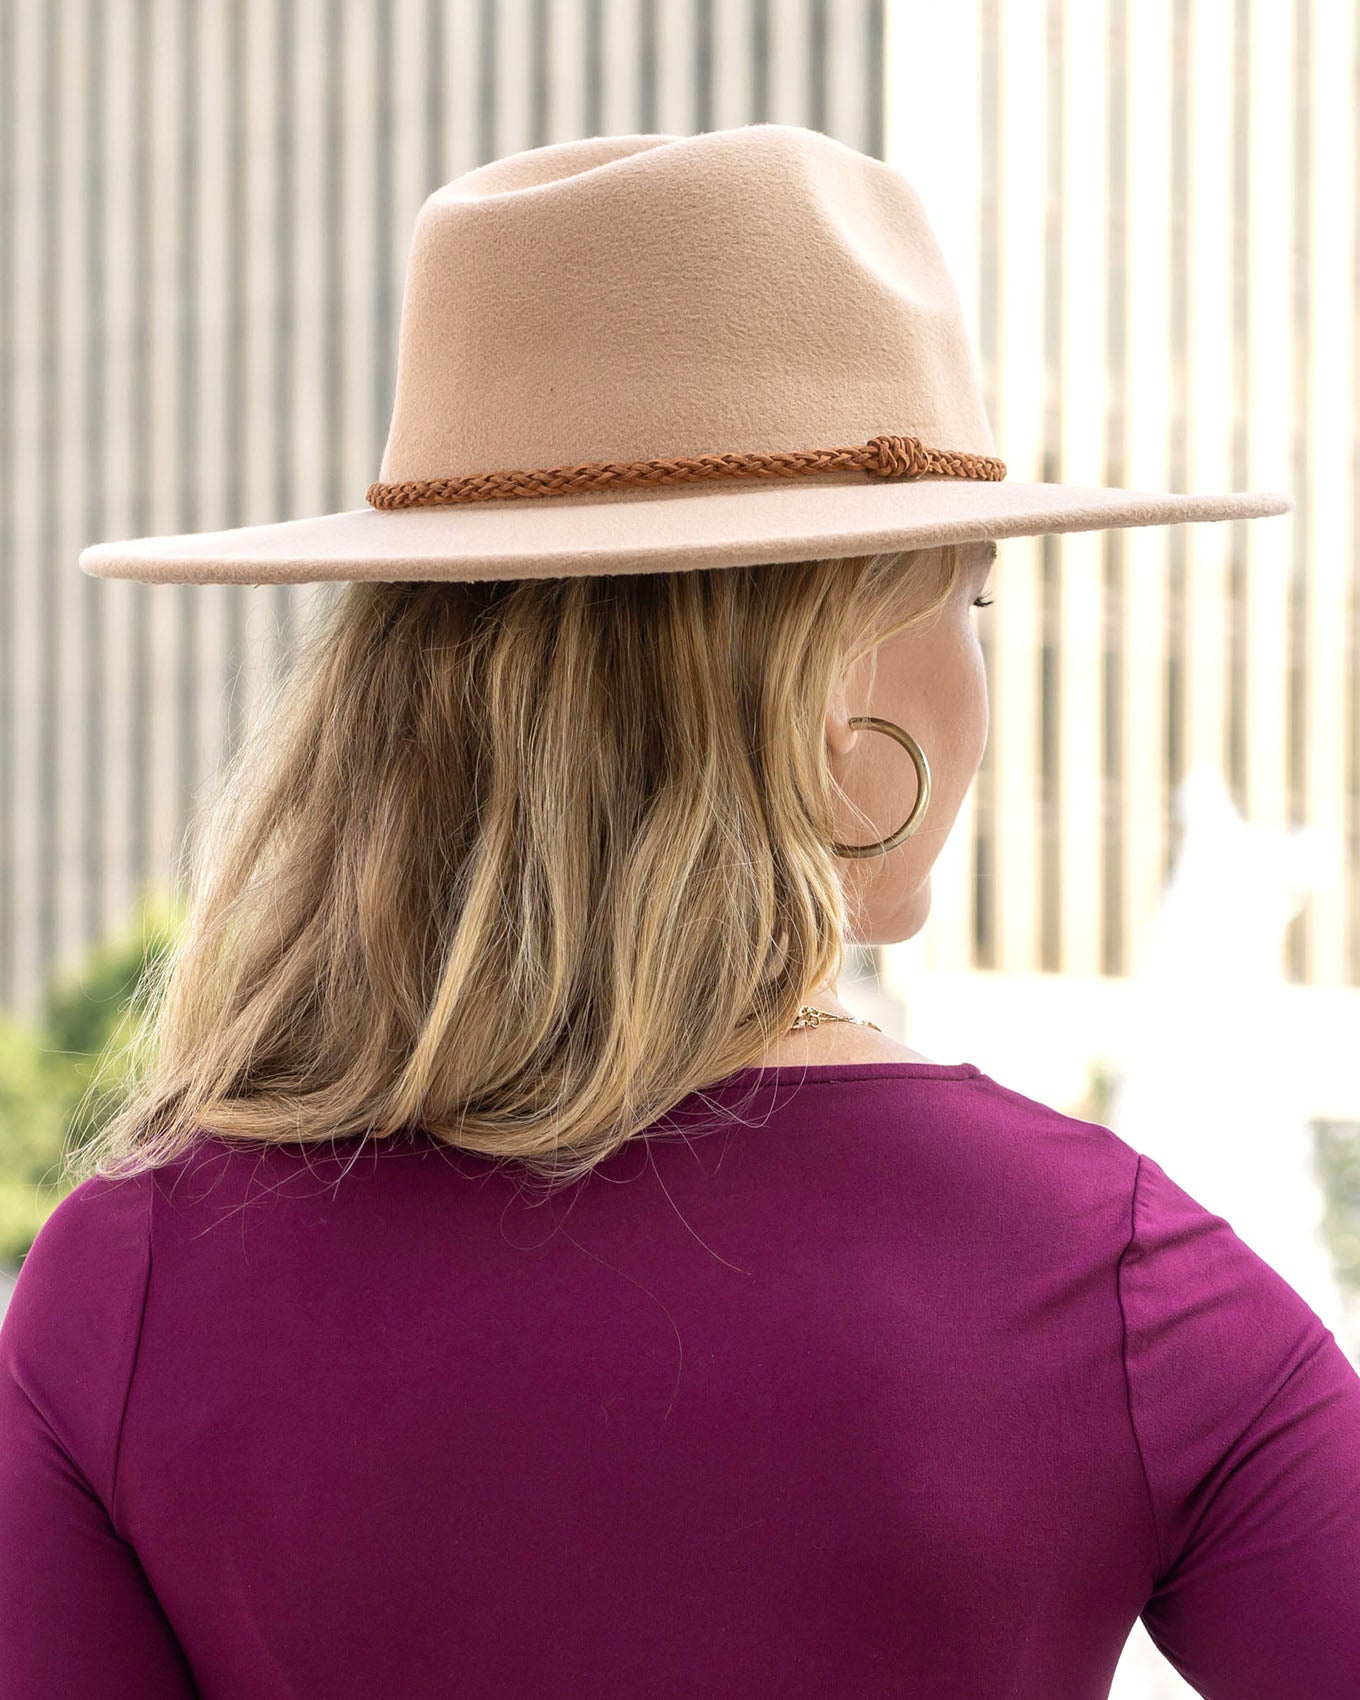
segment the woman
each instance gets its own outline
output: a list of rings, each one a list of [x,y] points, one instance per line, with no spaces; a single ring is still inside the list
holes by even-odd
[[[1206,1694],[1334,1700],[1360,1692],[1360,1379],[1310,1307],[1218,1218],[1107,1129],[1059,1114],[964,1064],[933,1063],[852,1017],[836,995],[846,942],[905,939],[926,922],[930,872],[983,754],[988,706],[975,620],[999,537],[1283,513],[1275,494],[1184,495],[1008,482],[984,414],[957,296],[917,197],[900,174],[812,130],[760,124],[693,136],[599,137],[507,157],[444,186],[422,206],[409,262],[392,428],[367,508],[280,524],[90,547],[80,562],[92,574],[198,582],[347,581],[232,773],[200,845],[186,937],[157,983],[146,1068],[24,1262],[0,1338],[0,1697],[738,1696],[1099,1697],[1139,1616],[1173,1665]]]

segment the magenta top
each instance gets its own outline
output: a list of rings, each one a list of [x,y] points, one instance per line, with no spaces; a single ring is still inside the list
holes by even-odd
[[[1137,1619],[1194,1688],[1223,1700],[1353,1700],[1360,1692],[1360,1377],[1312,1308],[1229,1227],[1113,1133],[1004,1088],[971,1064],[875,1063],[743,1070],[684,1102],[569,1190],[527,1190],[523,1171],[406,1133],[395,1144],[234,1150],[215,1138],[149,1176],[84,1182],[49,1217],[22,1267],[0,1334],[0,1696],[4,1700],[548,1700],[1098,1700]]]

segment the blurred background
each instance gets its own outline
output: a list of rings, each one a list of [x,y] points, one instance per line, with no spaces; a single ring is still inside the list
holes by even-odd
[[[933,914],[917,939],[853,955],[845,1001],[937,1061],[969,1060],[1014,1089],[1109,1127],[1162,1163],[1294,1283],[1360,1363],[1360,578],[1357,515],[1360,33],[1354,0],[212,0],[0,0],[0,1263],[13,1272],[50,1208],[62,1146],[83,1135],[90,1060],[136,1013],[138,974],[176,925],[178,860],[198,791],[233,746],[319,586],[158,586],[87,578],[76,557],[88,541],[257,523],[362,506],[388,431],[406,254],[419,203],[439,184],[500,154],[596,133],[695,132],[766,120],[810,125],[898,166],[921,191],[965,302],[996,442],[1013,478],[1165,489],[1284,489],[1294,511],[1264,520],[1004,541],[981,631],[992,687],[991,735],[983,767],[933,875]],[[1190,1693],[1173,1679],[1136,1675],[1132,1642],[1116,1696]]]

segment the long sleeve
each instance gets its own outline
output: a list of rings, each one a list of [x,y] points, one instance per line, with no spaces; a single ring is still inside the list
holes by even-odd
[[[1160,1559],[1157,1584],[1141,1616],[1153,1643],[1207,1700],[1353,1700],[1360,1691],[1360,1378],[1330,1331],[1293,1287],[1238,1237],[1226,1220],[1197,1203],[1144,1154],[1135,1177],[1131,1238],[1120,1265],[1119,1292],[1125,1327],[1125,1365],[1132,1423],[1147,1479]]]
[[[119,1436],[136,1350],[149,1267],[148,1186],[142,1177],[129,1181],[90,1180],[67,1196],[44,1224],[22,1266],[0,1332],[0,1700],[192,1700],[197,1691],[181,1650],[131,1545],[119,1535],[114,1514]]]

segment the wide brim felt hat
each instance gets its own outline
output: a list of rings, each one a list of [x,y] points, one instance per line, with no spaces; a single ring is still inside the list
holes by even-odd
[[[1284,492],[1165,492],[1011,479],[990,430],[959,296],[919,196],[903,173],[818,131],[777,123],[688,134],[602,136],[544,146],[491,161],[432,192],[418,210],[405,276],[392,418],[377,477],[350,510],[226,529],[90,544],[78,559],[89,575],[160,582],[268,583],[338,580],[493,579],[672,570],[875,553],[1007,537],[1261,517],[1291,510]]]

